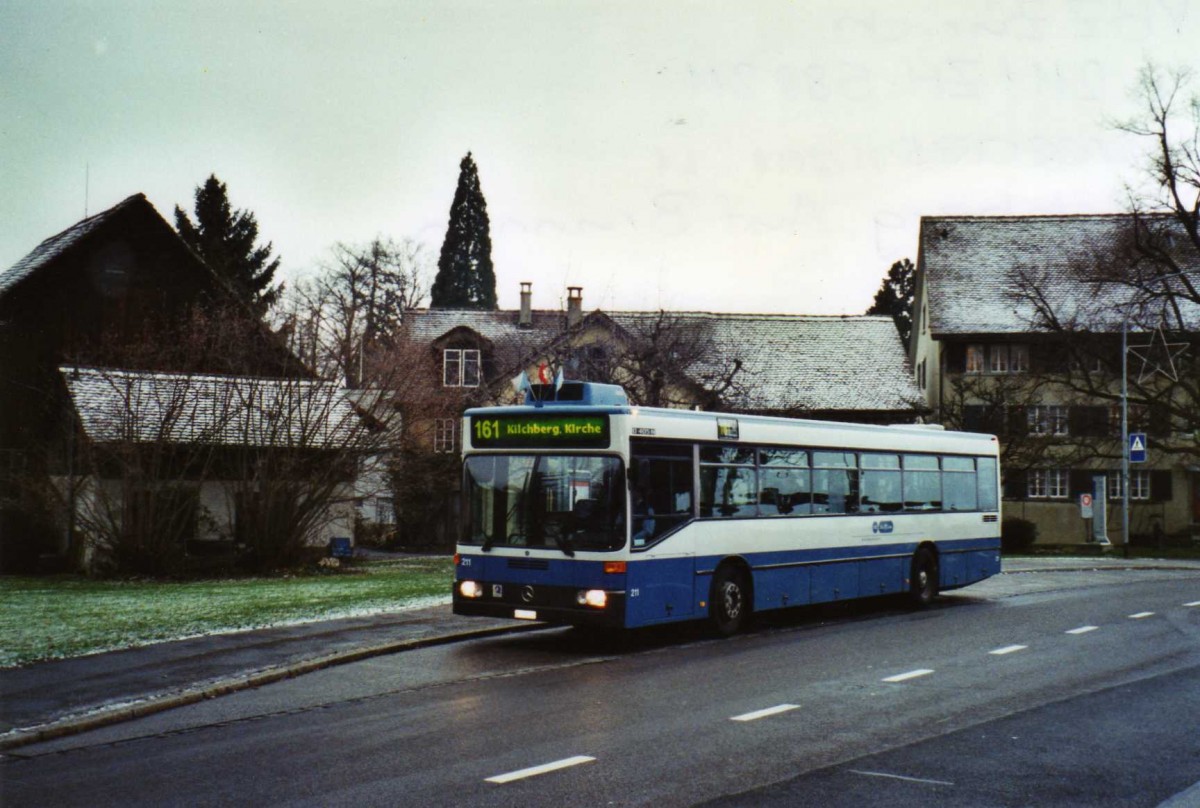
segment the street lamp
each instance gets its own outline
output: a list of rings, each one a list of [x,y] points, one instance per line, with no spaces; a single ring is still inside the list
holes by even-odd
[[[1128,313],[1122,312],[1122,341],[1121,424],[1122,456],[1121,481],[1122,505],[1122,533],[1123,553],[1127,558],[1129,554],[1130,498],[1129,492],[1130,474],[1130,445],[1128,423]],[[1163,280],[1188,274],[1192,270],[1183,270],[1155,276],[1155,280]],[[1168,345],[1168,357],[1172,356]],[[1153,346],[1153,337],[1150,345]]]

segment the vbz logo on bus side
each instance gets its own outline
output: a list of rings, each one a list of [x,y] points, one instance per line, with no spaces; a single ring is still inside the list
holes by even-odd
[[[893,532],[894,526],[893,522],[885,520],[885,521],[872,522],[872,532],[878,534],[889,534]]]

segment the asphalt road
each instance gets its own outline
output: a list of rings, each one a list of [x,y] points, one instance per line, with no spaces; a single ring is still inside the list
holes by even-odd
[[[1193,572],[1135,571],[1006,575],[944,598],[931,609],[913,613],[890,601],[801,611],[768,620],[752,633],[721,642],[688,629],[651,632],[621,643],[568,630],[553,630],[413,651],[344,666],[59,741],[27,747],[0,763],[4,805],[672,805],[1130,805],[1200,805],[1200,578]]]

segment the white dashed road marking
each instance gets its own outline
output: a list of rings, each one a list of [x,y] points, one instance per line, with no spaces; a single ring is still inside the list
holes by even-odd
[[[885,773],[867,771],[851,770],[846,770],[851,773],[866,776],[894,779],[910,782],[938,785],[953,786],[953,782],[944,781]]]
[[[935,670],[927,669],[916,670],[896,675],[882,679],[883,682],[896,683],[905,681],[928,675],[933,674]]]
[[[575,756],[569,758],[487,778],[486,782],[502,784],[540,775],[594,761],[595,757],[585,756]]]
[[[751,721],[793,710],[799,708],[799,705],[791,704],[783,704],[755,711],[733,717],[729,720],[742,722]]]
[[[487,778],[486,782],[504,784],[552,772],[595,761],[595,757],[580,755]],[[799,704],[782,704],[731,717],[731,721],[748,722],[799,709]],[[953,786],[952,782],[869,771],[847,770],[851,773],[865,776],[887,778],[934,785]],[[931,669],[918,669],[884,678],[882,682],[899,683],[930,675],[936,672]],[[1016,644],[997,648],[987,653],[991,655],[1001,656],[1027,650],[1028,646]],[[1064,632],[1071,635],[1081,635],[1098,630],[1099,626],[1085,625]],[[1128,619],[1143,619],[1156,615],[1151,610],[1128,615]],[[1200,607],[1200,601],[1183,603],[1183,607]]]

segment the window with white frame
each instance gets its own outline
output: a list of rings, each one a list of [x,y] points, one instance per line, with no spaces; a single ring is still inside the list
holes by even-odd
[[[1151,495],[1150,472],[1146,470],[1130,469],[1130,485],[1129,494],[1131,500],[1149,500]],[[1122,499],[1121,478],[1122,476],[1120,470],[1108,471],[1108,480],[1107,487],[1109,499],[1116,500]]]
[[[375,497],[375,521],[381,524],[396,524],[394,497]]]
[[[1027,408],[1027,416],[1028,432],[1033,435],[1052,435],[1061,436],[1069,434],[1069,424],[1068,407],[1060,405],[1034,405]]]
[[[1122,408],[1118,405],[1113,405],[1108,408],[1108,422],[1109,434],[1113,435],[1117,435],[1121,434],[1122,426]],[[1133,421],[1131,417],[1130,424],[1132,425]]]
[[[475,387],[480,385],[480,351],[476,349],[445,349],[444,353],[443,374],[443,385],[449,387]]]
[[[1008,346],[1009,358],[1009,373],[1024,373],[1028,372],[1030,367],[1029,354],[1029,346],[1024,344],[1014,344]]]
[[[989,352],[989,363],[988,368],[990,373],[997,374],[1004,374],[1010,372],[1009,365],[1009,351],[1007,345],[991,345]]]
[[[1015,374],[1028,372],[1030,367],[1029,346],[1025,344],[968,344],[966,350],[965,373],[970,374]]]
[[[969,374],[983,374],[985,367],[985,346],[978,344],[968,344],[966,350],[966,357],[965,372]]]
[[[1027,479],[1027,494],[1028,498],[1057,499],[1067,499],[1069,487],[1069,471],[1065,469],[1035,469],[1029,471]]]
[[[453,418],[436,419],[434,435],[434,451],[440,453],[454,453],[457,448],[457,432],[458,420]]]
[[[1129,403],[1128,408],[1128,432],[1145,432],[1156,433],[1160,427],[1154,411],[1151,407],[1140,403]],[[1114,435],[1121,433],[1121,408],[1118,404],[1109,408],[1109,428]]]

